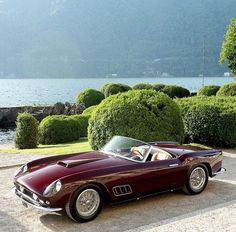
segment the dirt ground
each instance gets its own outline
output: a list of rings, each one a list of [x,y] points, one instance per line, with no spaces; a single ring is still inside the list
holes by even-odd
[[[210,180],[207,188],[202,194],[193,196],[187,196],[180,191],[147,198],[141,200],[114,206],[106,206],[98,217],[94,220],[88,223],[76,223],[71,220],[63,213],[47,213],[31,208],[25,208],[19,201],[10,191],[13,185],[12,180],[14,171],[17,169],[17,165],[38,157],[31,155],[23,156],[19,159],[18,155],[0,154],[0,197],[0,231],[57,231],[86,231],[99,231],[103,232],[122,231],[149,231],[147,232],[161,231],[236,231],[236,152],[231,150],[225,153],[224,164],[223,166],[227,169],[226,173]]]

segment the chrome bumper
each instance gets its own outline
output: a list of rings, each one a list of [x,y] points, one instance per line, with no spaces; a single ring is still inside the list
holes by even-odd
[[[16,187],[13,187],[11,191],[22,201],[23,205],[27,207],[30,206],[37,209],[49,212],[55,212],[60,211],[63,209],[61,208],[52,208],[45,206],[40,205],[40,203],[39,202],[34,200],[25,194],[16,189]]]
[[[226,173],[226,169],[222,167],[220,170],[214,173],[213,172],[213,176],[220,175],[218,174],[223,174],[225,171]]]

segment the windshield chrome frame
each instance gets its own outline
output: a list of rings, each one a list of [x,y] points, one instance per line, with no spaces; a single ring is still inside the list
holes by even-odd
[[[105,145],[98,151],[100,151],[113,156],[118,157],[131,161],[139,163],[145,163],[153,147],[152,145],[146,142],[136,139],[130,137],[122,136],[114,136],[111,138],[117,137],[121,137],[137,141],[141,143],[140,147],[141,146],[144,145],[148,145],[149,147],[145,156],[143,160],[141,161],[131,159],[116,153],[103,150],[103,147],[105,147]]]

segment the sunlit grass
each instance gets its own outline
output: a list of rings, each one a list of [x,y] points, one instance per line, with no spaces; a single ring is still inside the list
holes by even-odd
[[[10,148],[0,149],[0,153],[7,153],[26,154],[66,154],[82,152],[86,151],[90,151],[92,150],[88,142],[87,138],[83,138],[78,141],[76,141],[68,143],[52,145],[39,145],[38,148],[32,149],[22,149]]]

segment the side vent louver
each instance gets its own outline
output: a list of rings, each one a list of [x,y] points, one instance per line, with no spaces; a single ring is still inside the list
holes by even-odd
[[[113,192],[115,196],[120,196],[130,194],[132,193],[132,190],[130,185],[119,185],[121,186],[117,186],[113,187]]]

